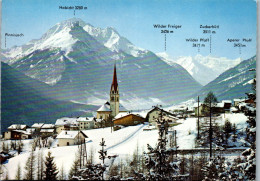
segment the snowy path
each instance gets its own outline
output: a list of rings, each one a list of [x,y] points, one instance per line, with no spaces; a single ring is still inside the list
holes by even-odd
[[[141,128],[145,128],[143,127],[147,125],[145,124],[144,124],[134,132],[127,137],[123,140],[118,143],[107,148],[104,150],[108,150],[119,146],[121,146],[119,145],[126,142],[133,137],[141,130],[143,129]]]

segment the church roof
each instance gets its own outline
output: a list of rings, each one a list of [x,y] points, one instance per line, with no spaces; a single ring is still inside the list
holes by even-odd
[[[105,104],[101,106],[97,111],[111,111],[109,107],[108,108],[107,104]]]
[[[116,65],[114,65],[114,69],[113,78],[111,86],[111,91],[113,87],[115,91],[117,90],[118,86],[117,78],[116,69]]]

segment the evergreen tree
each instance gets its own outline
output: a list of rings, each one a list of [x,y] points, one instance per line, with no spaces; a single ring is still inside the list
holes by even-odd
[[[79,156],[80,155],[76,154],[75,159],[69,173],[69,179],[71,180],[73,176],[78,176],[79,175],[80,163]]]
[[[101,155],[99,156],[100,160],[102,160],[103,164],[104,164],[105,159],[107,155],[107,151],[104,150],[105,145],[106,147],[105,142],[103,137],[101,143],[100,141],[100,146],[103,148],[97,152]]]
[[[63,163],[62,166],[60,170],[59,179],[60,180],[66,180],[66,172],[65,174]]]
[[[242,154],[242,155],[247,158],[243,160],[243,162],[238,165],[239,168],[242,173],[247,180],[255,180],[256,174],[256,126],[256,78],[253,79],[252,88],[252,93],[247,93],[248,99],[252,101],[253,102],[249,103],[245,106],[244,113],[248,118],[247,122],[248,124],[247,132],[248,140],[250,144],[250,148],[244,151]]]
[[[18,165],[16,174],[15,179],[17,180],[21,180],[22,179],[22,175],[20,163]]]
[[[57,180],[58,169],[57,168],[55,163],[54,162],[54,158],[55,157],[51,156],[51,152],[48,152],[48,153],[46,157],[45,166],[46,168],[44,172],[44,180]]]
[[[93,164],[94,157],[94,153],[93,146],[91,146],[90,151],[91,152],[87,155],[89,155],[88,158],[87,163],[89,164]]]
[[[20,139],[17,145],[17,151],[19,155],[22,151],[24,146],[24,145],[22,141]]]
[[[101,161],[102,159],[103,164],[87,164],[85,168],[83,168],[79,169],[79,160],[74,162],[74,164],[70,173],[70,179],[75,180],[103,180],[104,178],[104,176],[103,176],[106,169],[106,165],[104,165],[105,159],[107,155],[107,151],[104,150],[105,144],[104,138],[102,138],[102,141],[100,142],[100,146],[103,148],[99,151],[100,155],[99,157]]]
[[[34,151],[32,146],[32,148],[31,153],[27,160],[25,167],[25,178],[23,179],[28,180],[34,180],[35,172],[35,156]]]
[[[212,112],[212,107],[218,102],[216,97],[213,93],[213,92],[210,91],[207,95],[204,100],[205,108],[204,112],[210,117],[210,121],[209,134],[210,150],[210,157],[212,157],[212,140],[213,132],[212,123],[212,119],[211,119],[213,111]]]
[[[42,151],[40,151],[38,152],[37,161],[37,180],[43,180],[44,165],[44,161],[42,153]]]
[[[149,180],[161,180],[180,179],[177,176],[179,170],[178,165],[176,162],[171,162],[169,158],[170,158],[171,153],[177,149],[169,148],[171,149],[166,149],[167,140],[168,128],[168,122],[164,119],[162,119],[163,114],[164,113],[160,112],[159,119],[156,120],[158,125],[159,133],[158,143],[156,147],[152,148],[148,143],[148,153],[145,154],[146,158],[146,164],[148,171],[147,177],[141,173],[137,174],[137,178],[139,179],[143,179],[145,178]]]
[[[7,171],[6,169],[6,174],[4,180],[7,180],[8,181],[9,179],[8,169]]]
[[[225,123],[223,129],[224,130],[225,138],[225,145],[226,143],[225,147],[228,147],[228,139],[230,136],[231,131],[232,133],[232,126],[231,122],[227,119],[226,118]]]

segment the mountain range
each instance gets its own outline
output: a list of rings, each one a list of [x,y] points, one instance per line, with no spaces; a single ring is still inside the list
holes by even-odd
[[[216,78],[222,73],[227,70],[237,65],[242,61],[240,58],[234,59],[229,59],[225,57],[215,57],[210,55],[206,56],[203,56],[199,54],[195,56],[182,56],[174,58],[165,52],[160,52],[162,53],[156,53],[156,55],[160,57],[163,60],[170,65],[178,64],[185,68],[193,77],[196,80],[203,86],[214,80]]]
[[[183,67],[176,63],[171,65],[167,64],[152,52],[134,46],[130,41],[123,37],[113,28],[109,27],[104,29],[96,28],[91,25],[84,22],[81,19],[73,18],[57,24],[47,31],[40,39],[32,40],[25,45],[3,50],[1,55],[3,61],[12,67],[30,77],[50,85],[54,91],[50,91],[46,90],[48,95],[53,98],[64,101],[79,102],[79,103],[100,105],[109,98],[109,90],[112,79],[113,69],[114,64],[116,63],[119,83],[120,97],[121,102],[127,109],[144,108],[148,108],[156,104],[169,104],[181,101],[201,88],[201,86]]]
[[[2,91],[2,103],[1,111],[2,129],[13,123],[23,123],[28,124],[38,122],[54,123],[57,118],[65,116],[75,116],[88,115],[109,99],[109,93],[112,80],[114,63],[116,64],[119,87],[120,101],[128,110],[145,109],[157,104],[168,105],[180,102],[199,95],[204,96],[211,90],[221,99],[228,99],[242,97],[250,88],[249,80],[253,78],[253,73],[247,70],[256,67],[256,57],[244,61],[236,60],[232,61],[235,67],[231,68],[233,64],[225,64],[220,62],[229,62],[224,58],[217,60],[213,57],[180,58],[176,61],[172,61],[159,54],[139,48],[123,37],[113,28],[109,27],[104,29],[98,28],[86,23],[79,19],[74,18],[56,24],[38,39],[32,40],[26,44],[1,51],[2,65],[1,69]],[[202,81],[193,76],[202,71],[207,80]],[[222,70],[218,73],[213,72],[215,66]],[[199,82],[209,83],[203,87]],[[210,77],[213,73],[216,78]]]
[[[194,94],[193,97],[195,97],[199,95],[202,99],[206,96],[209,91],[211,91],[215,94],[219,101],[222,100],[227,100],[227,99],[231,100],[235,98],[247,98],[246,94],[244,93],[248,93],[252,92],[252,84],[250,83],[254,77],[255,77],[256,73],[255,71],[251,71],[249,70],[256,69],[256,56],[253,57],[246,60],[244,60],[239,64],[232,68],[231,68],[224,72],[215,79],[208,84],[204,86],[201,90]]]

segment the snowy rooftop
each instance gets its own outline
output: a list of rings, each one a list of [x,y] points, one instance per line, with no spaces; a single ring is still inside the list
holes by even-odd
[[[77,136],[80,131],[67,131],[63,130],[57,137],[59,139],[73,139]],[[87,138],[88,137],[82,132],[80,132],[84,134],[83,135]]]
[[[54,132],[54,129],[41,129],[40,132],[43,133],[43,132],[52,133]]]
[[[18,132],[29,135],[32,133],[30,132],[29,132],[22,130],[14,130],[12,131]]]
[[[140,117],[144,117],[142,116],[138,113],[134,113],[133,111],[132,113],[126,112],[122,112],[124,113],[120,113],[115,116],[114,119],[118,119],[124,117],[128,115],[132,115],[130,114],[135,115]]]
[[[222,100],[223,103],[232,103],[232,101],[230,100]]]
[[[26,125],[14,124],[10,126],[9,125],[8,129],[22,129],[26,128]]]
[[[232,99],[236,102],[240,102],[245,101],[245,99]]]
[[[57,119],[56,123],[55,124],[55,125],[62,126],[68,124],[74,125],[78,125],[77,118],[74,118],[65,117]]]
[[[27,132],[31,133],[35,131],[35,128],[27,128],[26,131]]]
[[[55,125],[53,124],[44,124],[41,128],[47,129],[50,128],[54,128]]]
[[[80,117],[76,119],[78,120],[76,121],[81,122],[89,122],[94,121],[94,117]]]
[[[230,109],[233,113],[233,111],[237,111],[238,109],[234,107],[231,107]]]
[[[193,107],[196,108],[198,107],[198,102],[194,103]],[[203,105],[201,104],[203,103],[199,102],[199,106]]]
[[[111,112],[111,111],[108,106],[109,105],[105,104],[101,106],[97,111],[107,111]]]
[[[40,128],[45,124],[43,123],[35,123],[30,127],[36,128]]]
[[[220,107],[220,108],[224,107],[224,102],[220,102],[222,103],[217,103],[215,107]]]
[[[103,120],[101,119],[96,119],[96,122],[101,122]]]

